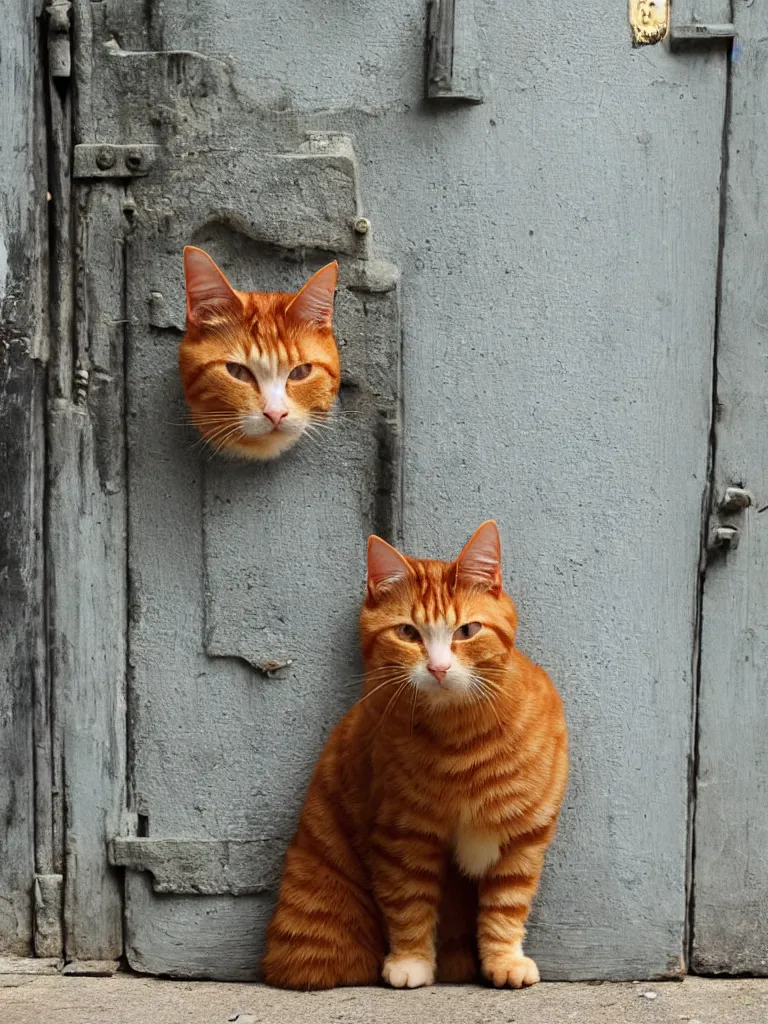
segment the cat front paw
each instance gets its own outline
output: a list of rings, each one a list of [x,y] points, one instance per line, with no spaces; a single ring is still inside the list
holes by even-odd
[[[383,980],[394,988],[415,988],[434,984],[434,977],[435,973],[433,964],[426,959],[414,958],[396,958],[388,957],[384,963],[382,971]]]
[[[525,956],[517,956],[515,957],[494,957],[483,963],[483,974],[494,986],[499,988],[507,986],[517,989],[537,984],[540,980],[539,970],[534,960]]]

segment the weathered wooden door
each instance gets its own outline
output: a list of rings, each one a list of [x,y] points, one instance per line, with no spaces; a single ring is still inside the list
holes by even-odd
[[[692,966],[697,971],[768,975],[768,589],[768,445],[768,267],[765,254],[766,188],[768,177],[768,100],[765,73],[768,50],[768,12],[763,4],[736,1],[733,13],[737,36],[729,83],[729,122],[725,139],[727,177],[714,391],[712,515],[708,526],[710,553],[703,585],[700,685],[698,703],[693,875],[694,881]]]
[[[282,857],[323,738],[358,691],[355,634],[366,535],[375,530],[414,552],[452,558],[478,522],[493,515],[502,527],[507,585],[520,606],[520,645],[549,669],[565,698],[572,737],[573,779],[531,928],[530,949],[549,979],[673,976],[685,970],[693,903],[697,930],[720,911],[713,867],[706,896],[690,867],[715,863],[723,813],[700,802],[695,833],[689,826],[696,767],[719,758],[728,734],[716,723],[721,677],[707,623],[725,622],[724,602],[707,573],[701,654],[701,717],[696,713],[703,507],[710,499],[714,338],[720,359],[728,310],[740,325],[736,287],[718,302],[723,128],[737,89],[724,44],[632,50],[624,5],[601,0],[589,10],[458,0],[454,93],[424,101],[425,4],[419,0],[339,6],[334,0],[303,0],[288,6],[169,0],[156,10],[142,0],[75,0],[73,220],[56,223],[74,268],[74,333],[59,318],[49,419],[48,621],[55,720],[52,766],[61,770],[66,816],[55,785],[51,819],[63,823],[63,916],[68,959],[127,958],[141,972],[225,978],[254,978]],[[208,249],[238,288],[293,288],[332,253],[342,264],[336,324],[345,368],[339,416],[325,437],[266,467],[227,462],[200,450],[187,426],[175,362],[184,311],[181,251],[186,242]],[[718,490],[726,481],[756,488],[759,431],[752,418],[753,447],[715,461]],[[676,4],[678,22],[727,21],[726,11]],[[725,235],[743,260],[737,219]],[[723,945],[720,966],[730,970],[739,958]],[[744,150],[758,145],[753,128],[743,128]]]

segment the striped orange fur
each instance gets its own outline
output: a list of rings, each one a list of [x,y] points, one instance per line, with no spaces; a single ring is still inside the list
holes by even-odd
[[[454,563],[409,559],[375,536],[369,542],[367,591],[361,615],[361,640],[366,673],[363,698],[342,718],[325,745],[309,787],[297,832],[287,852],[277,906],[269,928],[262,973],[269,984],[300,990],[375,983],[381,978],[394,987],[414,987],[439,981],[469,981],[481,973],[496,986],[522,987],[540,980],[536,964],[522,952],[524,929],[567,783],[567,732],[560,698],[547,675],[515,647],[516,610],[501,584],[499,534],[494,522],[481,525]]]
[[[206,252],[188,245],[184,252],[187,305],[187,329],[179,349],[180,375],[193,423],[214,449],[258,460],[271,459],[283,453],[305,433],[324,425],[338,394],[340,383],[340,362],[332,327],[333,304],[339,266],[334,262],[322,268],[295,294],[236,291]]]

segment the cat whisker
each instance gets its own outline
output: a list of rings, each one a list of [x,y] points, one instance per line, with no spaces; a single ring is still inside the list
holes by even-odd
[[[471,678],[472,689],[476,695],[479,703],[484,702],[486,703],[496,719],[497,724],[501,729],[501,723],[494,705],[492,692],[489,692],[485,681],[480,677],[473,675]]]
[[[219,454],[224,447],[237,440],[240,440],[244,435],[241,429],[237,427],[224,437],[220,441],[214,450],[211,457]]]
[[[212,450],[209,457],[211,459],[220,453],[224,447],[231,443],[232,441],[244,436],[239,423],[222,432],[217,432],[218,434],[216,441],[210,440]]]
[[[371,679],[384,673],[391,674],[394,672],[403,671],[405,670],[404,666],[394,663],[390,663],[365,671],[362,673],[348,677],[355,681],[362,681],[366,679]]]
[[[213,419],[210,421],[199,421],[189,424],[196,427],[201,431],[205,428],[217,428],[232,425],[239,424],[240,420],[239,416],[234,413],[220,419]]]
[[[201,436],[196,445],[215,445],[219,439],[230,431],[235,429],[239,429],[239,424],[231,419],[215,427],[209,434]]]
[[[395,678],[393,679],[387,679],[380,683],[372,690],[356,701],[356,705],[362,703],[381,689],[389,685],[393,685],[396,683],[402,682],[402,678]]]

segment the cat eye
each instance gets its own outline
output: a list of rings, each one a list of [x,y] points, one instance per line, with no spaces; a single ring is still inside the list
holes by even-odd
[[[397,633],[400,638],[410,642],[418,642],[420,639],[420,633],[415,627],[409,624],[403,624],[397,627]]]
[[[307,363],[295,367],[289,374],[289,379],[295,381],[300,381],[306,379],[312,370],[312,363]]]
[[[470,639],[478,633],[482,627],[480,622],[470,622],[459,627],[454,633],[453,639],[457,641]]]
[[[229,374],[236,379],[246,383],[256,383],[253,375],[247,367],[240,363],[228,362],[226,368]]]

